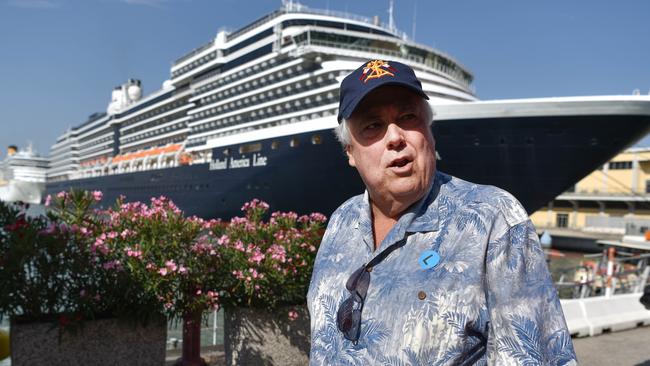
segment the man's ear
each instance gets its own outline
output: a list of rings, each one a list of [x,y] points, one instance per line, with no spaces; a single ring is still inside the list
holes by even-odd
[[[348,158],[348,162],[350,166],[355,167],[356,167],[356,164],[353,156],[351,152],[352,146],[350,145],[346,145],[345,150],[345,152]]]

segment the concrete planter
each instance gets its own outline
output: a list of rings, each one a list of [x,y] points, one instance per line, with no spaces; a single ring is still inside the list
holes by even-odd
[[[272,365],[303,366],[309,364],[310,338],[310,324],[309,315],[306,305],[296,307],[285,307],[271,312],[266,310],[250,308],[242,308],[234,310],[226,310],[224,316],[224,343],[226,358],[226,365]],[[298,319],[291,321],[288,317],[288,310],[297,310]]]
[[[107,365],[130,365],[157,366],[164,365],[166,348],[166,324],[151,324],[145,327],[122,323],[114,319],[103,319],[85,322],[82,329],[73,332],[63,332],[59,339],[59,333],[52,323],[25,323],[11,322],[11,366],[29,366],[84,365],[100,366]]]

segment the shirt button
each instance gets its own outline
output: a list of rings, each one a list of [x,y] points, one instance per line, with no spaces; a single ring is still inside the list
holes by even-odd
[[[426,297],[426,293],[423,291],[419,291],[418,293],[418,297],[420,300],[424,300]]]

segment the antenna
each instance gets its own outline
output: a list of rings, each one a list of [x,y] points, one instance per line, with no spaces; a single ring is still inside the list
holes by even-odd
[[[388,11],[389,17],[389,30],[393,32],[395,30],[395,26],[393,14],[393,0],[390,0],[389,3],[389,7]]]
[[[293,0],[282,0],[283,7],[288,10],[290,11],[293,10]]]
[[[415,41],[416,27],[416,23],[417,5],[417,0],[415,0],[414,3],[413,17],[412,24],[412,35],[411,37],[413,41]]]

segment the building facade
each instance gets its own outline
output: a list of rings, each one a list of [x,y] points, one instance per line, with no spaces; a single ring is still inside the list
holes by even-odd
[[[650,229],[650,148],[631,148],[622,152],[602,166],[595,170],[548,204],[546,208],[537,211],[530,216],[532,220],[538,228],[563,228],[595,233],[623,234],[627,231],[641,234]]]

